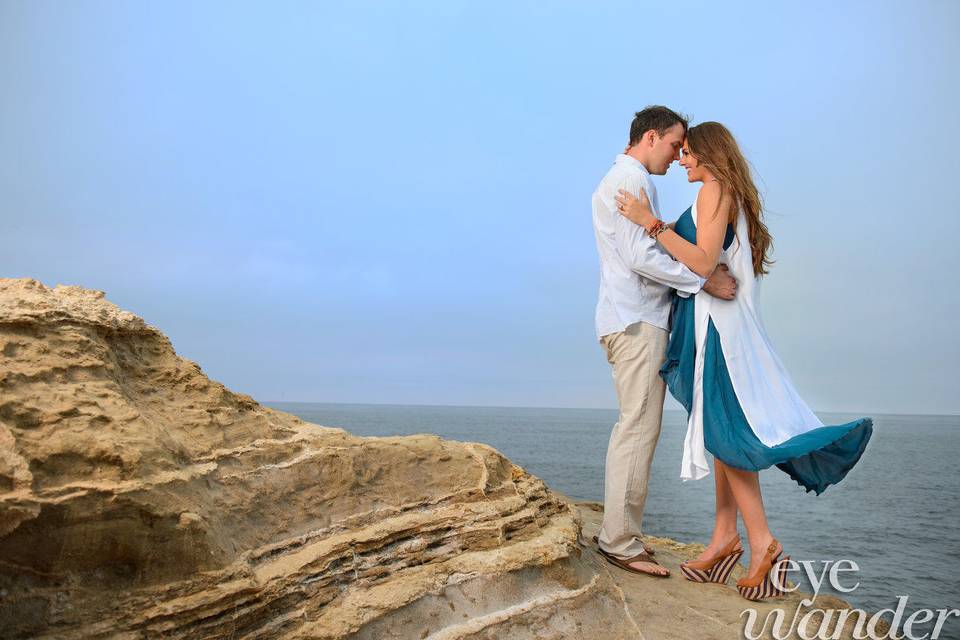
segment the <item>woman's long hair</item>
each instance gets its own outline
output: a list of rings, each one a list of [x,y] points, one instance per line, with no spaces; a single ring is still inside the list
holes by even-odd
[[[772,238],[763,220],[762,212],[763,206],[761,198],[752,178],[748,164],[735,139],[728,129],[720,123],[708,121],[689,128],[687,135],[687,141],[690,151],[701,164],[710,171],[720,184],[722,190],[733,197],[735,210],[743,210],[748,224],[749,239],[751,247],[754,276],[768,273],[767,266],[774,263],[767,256],[772,247]]]

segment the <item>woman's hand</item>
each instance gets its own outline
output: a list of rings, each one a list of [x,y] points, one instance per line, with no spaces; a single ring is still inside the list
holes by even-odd
[[[616,198],[619,211],[625,217],[648,230],[656,223],[657,219],[652,212],[649,201],[644,190],[640,189],[640,199],[637,198],[627,191],[620,189]]]

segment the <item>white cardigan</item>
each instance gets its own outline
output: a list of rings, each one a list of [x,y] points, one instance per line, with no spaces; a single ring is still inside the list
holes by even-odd
[[[800,397],[772,346],[763,324],[759,306],[760,280],[754,276],[747,221],[742,211],[738,215],[736,237],[730,247],[720,256],[738,283],[737,295],[733,301],[722,300],[701,292],[695,297],[695,323],[696,357],[692,407],[684,443],[680,477],[685,480],[702,478],[709,474],[703,431],[703,374],[705,343],[709,319],[712,318],[719,335],[725,361],[736,396],[752,430],[763,444],[769,447],[816,428],[823,427],[822,423]],[[697,210],[695,202],[691,213],[696,226]]]

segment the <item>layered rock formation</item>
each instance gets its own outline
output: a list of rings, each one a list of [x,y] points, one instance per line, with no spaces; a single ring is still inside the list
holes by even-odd
[[[574,507],[490,447],[432,437],[358,438],[340,429],[320,427],[270,409],[207,378],[196,364],[178,356],[164,334],[106,300],[102,292],[62,286],[50,288],[30,279],[0,280],[0,638],[429,638],[435,640],[478,638],[642,638],[609,571],[577,543],[582,523]]]
[[[742,637],[744,609],[754,607],[763,618],[778,609],[803,613],[802,593],[754,606],[741,599],[732,585],[697,585],[681,579],[677,564],[703,548],[650,537],[673,576],[663,581],[610,568],[585,541],[599,530],[601,505],[569,502],[488,446],[427,437],[362,438],[267,408],[208,379],[196,364],[178,356],[163,333],[105,300],[103,292],[60,286],[51,289],[31,279],[0,279],[0,638],[88,639],[205,638],[295,638],[384,640],[711,639]],[[821,595],[817,607],[844,609],[845,602]]]

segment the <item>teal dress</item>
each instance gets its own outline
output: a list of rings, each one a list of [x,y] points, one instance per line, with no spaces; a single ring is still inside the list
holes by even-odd
[[[732,467],[752,471],[758,471],[775,465],[807,490],[820,494],[830,485],[838,483],[860,459],[873,432],[872,419],[864,418],[841,425],[819,427],[791,438],[774,446],[765,446],[751,428],[738,400],[728,373],[719,335],[711,319],[708,324],[705,346],[702,387],[703,397],[703,425],[704,447],[719,460]],[[674,295],[671,328],[666,360],[660,371],[671,393],[690,413],[692,409],[696,355],[694,312],[697,296],[682,297]],[[675,224],[675,232],[689,242],[696,243],[696,227],[692,215],[692,208],[688,208]],[[731,224],[724,239],[724,250],[729,247],[736,235]]]

